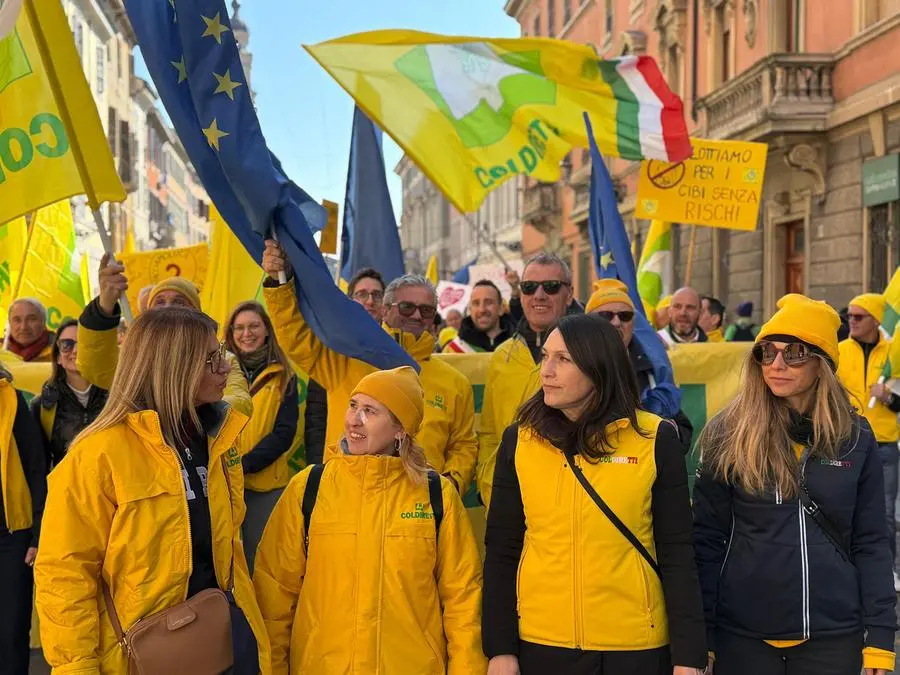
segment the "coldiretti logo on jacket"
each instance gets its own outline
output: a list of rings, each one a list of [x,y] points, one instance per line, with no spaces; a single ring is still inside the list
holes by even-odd
[[[433,520],[434,516],[432,512],[425,510],[431,506],[426,503],[422,503],[416,502],[414,511],[405,511],[400,514],[401,519],[418,519]]]

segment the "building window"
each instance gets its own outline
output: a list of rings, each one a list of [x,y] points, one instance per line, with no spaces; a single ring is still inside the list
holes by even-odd
[[[605,17],[606,36],[611,36],[614,28],[614,0],[606,0]]]
[[[105,90],[106,60],[106,51],[104,47],[98,46],[96,49],[96,64],[97,74],[96,78],[98,94],[103,94]]]
[[[534,18],[532,35],[537,36],[541,36],[540,15],[541,14],[537,13]]]
[[[578,297],[582,303],[586,303],[590,297],[592,285],[592,255],[590,247],[586,246],[582,246],[578,258],[578,289],[577,291]]]
[[[720,7],[717,11],[722,13],[721,51],[721,76],[720,83],[727,82],[731,75],[731,58],[732,36],[730,23],[726,23],[724,15],[724,7]]]
[[[888,284],[894,271],[900,263],[900,236],[898,236],[898,202],[890,204],[884,204],[871,207],[868,211],[870,233],[869,242],[870,259],[869,290],[873,292],[881,292]]]
[[[786,225],[785,274],[785,293],[804,294],[804,276],[803,272],[805,252],[805,232],[803,220]]]
[[[556,35],[555,6],[557,0],[548,0],[547,9],[548,36],[552,37]]]
[[[573,6],[574,0],[563,0],[563,22],[564,26],[568,24],[572,18],[573,10]]]
[[[666,61],[667,79],[670,89],[677,95],[681,96],[681,67],[678,46],[674,44],[668,48]]]
[[[865,29],[893,15],[900,11],[900,0],[861,0],[861,5],[862,17],[861,28]]]

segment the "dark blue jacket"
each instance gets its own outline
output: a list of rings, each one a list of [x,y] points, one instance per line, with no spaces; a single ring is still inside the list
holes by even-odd
[[[694,545],[711,646],[715,628],[748,637],[772,640],[798,640],[845,635],[866,630],[866,645],[893,652],[896,623],[891,553],[885,520],[883,474],[874,436],[865,418],[857,418],[850,440],[843,447],[837,460],[809,459],[805,471],[810,495],[847,543],[849,560],[840,552],[814,520],[806,514],[797,498],[785,499],[776,491],[758,495],[727,484],[699,466],[694,491]]]

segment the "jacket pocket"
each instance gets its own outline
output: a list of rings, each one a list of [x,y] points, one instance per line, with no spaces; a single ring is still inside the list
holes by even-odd
[[[652,630],[655,626],[651,604],[651,595],[652,593],[649,580],[643,558],[635,550],[636,563],[639,567],[642,584],[645,611],[649,628]]]
[[[523,547],[517,569],[516,586],[516,591],[517,613],[519,613],[522,593],[521,587],[522,571],[529,545],[529,540],[527,532],[524,539]]]

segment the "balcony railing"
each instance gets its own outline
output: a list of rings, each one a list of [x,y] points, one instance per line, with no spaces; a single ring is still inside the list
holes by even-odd
[[[525,187],[523,193],[522,214],[523,220],[540,230],[548,230],[558,224],[560,212],[559,193],[558,187],[553,184],[537,183]]]
[[[836,58],[829,54],[773,54],[761,60],[745,72],[726,83],[710,94],[698,100],[698,107],[706,113],[706,131],[711,138],[728,138],[740,135],[747,140],[759,139],[775,133],[808,132],[824,131],[827,116],[833,108],[832,77]]]

